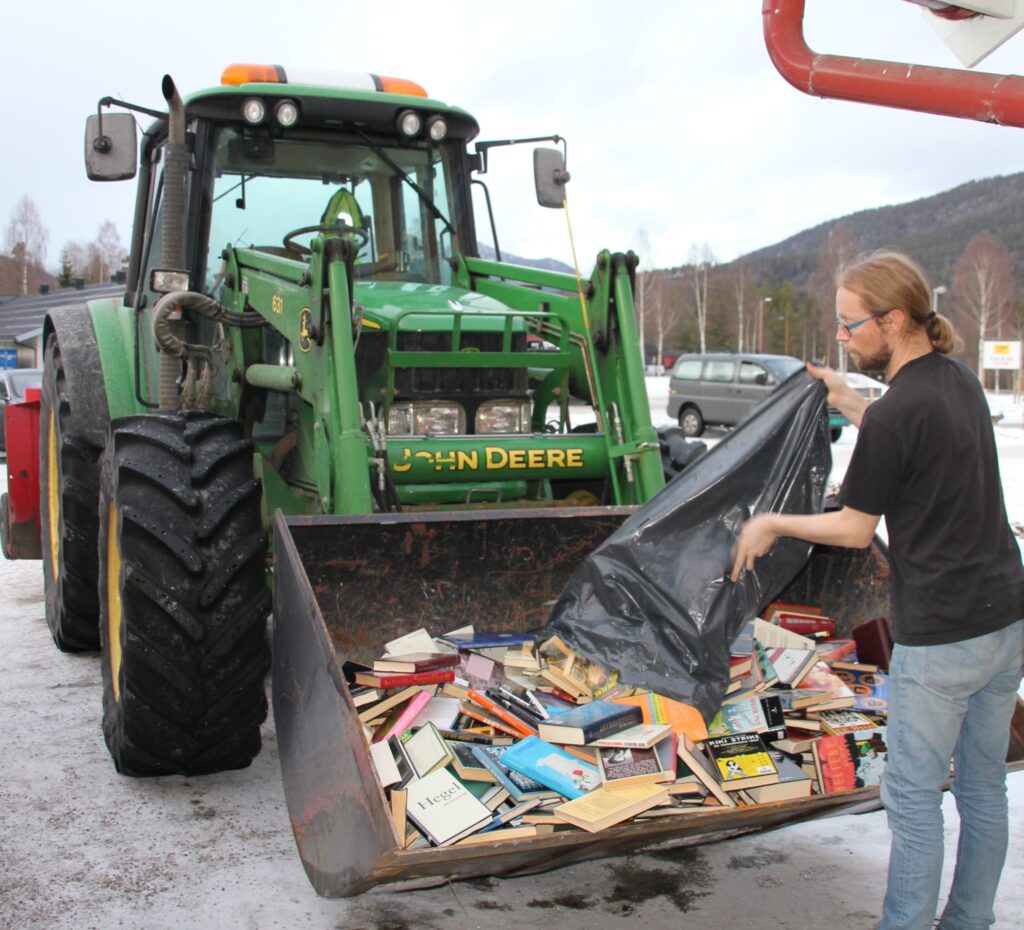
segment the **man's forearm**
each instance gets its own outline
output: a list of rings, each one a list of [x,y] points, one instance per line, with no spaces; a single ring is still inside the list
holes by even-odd
[[[871,543],[879,518],[845,508],[841,510],[813,515],[770,514],[769,527],[777,537],[787,536],[797,538],[811,543],[853,548],[865,548]]]

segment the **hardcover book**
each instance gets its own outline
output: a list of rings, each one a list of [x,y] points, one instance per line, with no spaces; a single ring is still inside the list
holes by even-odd
[[[417,673],[387,673],[378,675],[374,673],[355,673],[355,680],[357,684],[386,689],[437,684],[454,681],[455,675],[454,671],[449,669]]]
[[[761,738],[756,734],[744,733],[708,739],[706,746],[723,789],[727,791],[744,790],[761,785],[778,782],[778,772]]]
[[[852,631],[852,635],[857,644],[857,651],[860,661],[876,665],[880,668],[887,670],[891,660],[893,645],[892,637],[885,617],[879,617],[857,626]]]
[[[396,672],[405,673],[417,673],[456,668],[459,663],[458,656],[454,654],[432,653],[409,653],[400,655],[384,655],[373,663],[373,674],[384,674]]]
[[[596,767],[572,756],[563,750],[535,736],[531,736],[508,748],[502,758],[502,762],[511,769],[527,776],[556,791],[566,798],[574,799],[601,785],[600,776]]]
[[[492,818],[492,812],[472,794],[447,769],[441,768],[410,784],[407,789],[406,806],[406,815],[434,846],[447,846],[476,831],[490,822]]]
[[[642,722],[643,715],[640,707],[600,701],[593,702],[552,715],[538,724],[537,733],[541,738],[550,742],[580,746],[605,736],[610,736]]]
[[[406,756],[417,776],[421,778],[435,770],[449,765],[452,761],[452,752],[447,743],[439,733],[434,724],[430,723],[400,740]]]
[[[534,643],[535,635],[531,633],[512,631],[481,631],[466,633],[450,633],[439,636],[439,640],[454,646],[460,650],[471,650],[518,646],[525,643]]]

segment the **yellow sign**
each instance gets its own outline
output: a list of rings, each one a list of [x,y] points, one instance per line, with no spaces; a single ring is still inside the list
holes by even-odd
[[[282,296],[278,294],[273,294],[271,300],[271,310],[276,314],[283,315],[284,309],[284,301]]]
[[[483,451],[462,449],[429,451],[425,450],[414,451],[411,447],[404,447],[401,460],[394,463],[393,470],[398,473],[408,472],[413,466],[415,458],[434,467],[435,471],[483,470],[488,471],[511,470],[574,469],[584,467],[583,448],[554,448],[510,449],[488,446]]]

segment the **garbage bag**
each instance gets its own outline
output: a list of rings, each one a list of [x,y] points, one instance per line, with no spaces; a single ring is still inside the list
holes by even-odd
[[[718,710],[729,676],[729,647],[742,627],[790,582],[809,559],[811,544],[784,537],[735,584],[729,580],[732,550],[743,521],[760,512],[820,513],[832,464],[825,386],[802,369],[786,380],[768,399],[699,461],[680,473],[656,496],[636,511],[579,566],[551,612],[546,634],[556,634],[589,659],[619,671],[622,682],[641,686],[696,706],[708,721]]]

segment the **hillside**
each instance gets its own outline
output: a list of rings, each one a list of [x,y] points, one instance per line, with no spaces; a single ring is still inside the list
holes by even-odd
[[[817,268],[818,254],[829,232],[841,223],[848,227],[858,251],[887,247],[904,251],[918,259],[933,282],[951,284],[956,263],[967,243],[978,232],[987,231],[1002,239],[1010,251],[1018,283],[1024,282],[1024,176],[1023,172],[966,183],[943,193],[906,203],[861,211],[824,223],[744,256],[742,260],[754,269],[760,280],[777,284],[789,282],[799,291],[803,289],[807,279]]]

